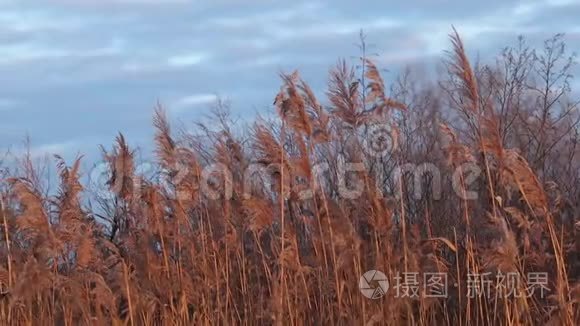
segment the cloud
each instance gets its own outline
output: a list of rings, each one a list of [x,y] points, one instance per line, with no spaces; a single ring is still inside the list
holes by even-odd
[[[46,155],[57,154],[64,155],[68,151],[72,149],[79,144],[75,141],[67,141],[63,142],[46,144],[35,147],[33,147],[32,151],[33,155],[39,155],[37,156]]]
[[[77,17],[62,17],[59,19],[48,12],[36,10],[25,10],[21,11],[11,10],[0,12],[0,25],[9,30],[15,32],[61,31],[65,31],[73,29],[77,29],[88,24],[90,22],[86,19],[81,19]]]
[[[178,55],[174,55],[167,58],[167,62],[168,66],[173,67],[185,67],[190,66],[197,65],[203,62],[208,56],[204,53],[196,52],[186,53]]]
[[[76,141],[70,140],[68,141],[47,143],[35,146],[34,145],[29,148],[22,146],[17,147],[10,151],[17,157],[19,157],[29,153],[32,159],[36,159],[54,155],[68,156],[71,152],[80,147],[80,143]]]
[[[179,4],[187,4],[192,2],[194,0],[44,0],[48,3],[73,5],[78,6],[93,6],[116,5],[144,5],[159,6]]]
[[[152,107],[157,99],[170,99],[168,109],[179,114],[197,116],[201,107],[210,105],[216,100],[215,91],[232,99],[232,112],[251,115],[257,108],[269,107],[280,84],[278,72],[297,69],[317,92],[324,93],[329,68],[341,57],[352,63],[360,52],[356,45],[360,28],[368,34],[367,44],[381,67],[393,71],[404,65],[419,62],[432,62],[449,48],[448,35],[453,24],[463,37],[470,55],[495,53],[521,33],[535,38],[556,32],[580,32],[578,1],[568,0],[489,0],[482,2],[451,0],[416,0],[400,1],[368,0],[364,5],[350,0],[321,1],[225,0],[203,1],[193,0],[0,0],[0,99],[26,99],[26,102],[0,104],[3,133],[10,129],[10,134],[34,130],[34,141],[56,146],[73,135],[94,137],[96,143],[107,143],[120,130],[146,144]],[[17,138],[0,138],[0,148]],[[76,124],[69,123],[60,117],[72,118]],[[570,42],[571,50],[578,50],[576,43]]]
[[[112,54],[106,49],[96,49],[78,50],[55,48],[47,48],[37,47],[33,45],[23,44],[25,45],[20,45],[0,47],[0,65],[12,65],[25,64],[36,61],[39,62],[47,62],[44,60],[57,59],[64,59],[74,57],[92,57]]]
[[[148,58],[130,58],[125,61],[120,63],[119,68],[122,72],[139,75],[154,73],[169,73],[175,70],[182,70],[196,66],[207,61],[209,57],[207,54],[199,52],[193,52],[189,53],[185,53],[177,55],[169,55],[165,58],[150,57]]]
[[[578,4],[576,0],[548,0],[545,2],[549,5],[554,6],[565,6],[574,4]]]
[[[198,107],[211,104],[217,102],[218,96],[214,94],[201,93],[203,94],[194,94],[185,96],[180,98],[173,102],[173,103],[170,107],[170,111],[177,113],[181,112],[187,109]]]
[[[48,44],[43,44],[36,42],[26,42],[0,45],[0,65],[13,65],[53,59],[89,58],[99,57],[114,56],[122,53],[123,49],[123,42],[118,39],[114,39],[107,45],[101,47],[87,48],[60,47]]]
[[[565,7],[576,3],[574,1],[564,0],[537,0],[535,1],[531,0],[524,2],[520,3],[514,7],[512,11],[515,16],[520,19],[522,18],[525,19],[529,18],[534,15],[539,14],[544,10],[549,10],[549,9]]]

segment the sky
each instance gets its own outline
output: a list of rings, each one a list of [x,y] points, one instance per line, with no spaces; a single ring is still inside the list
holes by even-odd
[[[356,46],[360,29],[364,30],[380,67],[393,71],[405,65],[438,61],[449,47],[448,35],[453,24],[458,30],[471,54],[496,54],[503,46],[514,43],[520,33],[532,42],[545,39],[557,32],[565,32],[567,42],[572,50],[580,50],[580,0],[498,0],[476,1],[454,0],[356,1],[178,0],[0,0],[0,150],[18,151],[27,135],[31,138],[33,155],[59,153],[68,158],[82,152],[95,160],[100,143],[108,147],[121,130],[133,145],[148,147],[152,140],[151,115],[158,100],[165,107],[172,120],[191,121],[199,117],[215,100],[216,95],[229,100],[233,115],[249,120],[256,112],[270,108],[280,84],[278,72],[298,69],[315,90],[322,92],[330,68],[341,58],[351,60],[360,53]]]

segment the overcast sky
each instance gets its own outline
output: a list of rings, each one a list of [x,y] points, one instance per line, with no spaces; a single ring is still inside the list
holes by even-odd
[[[164,104],[173,119],[192,120],[219,95],[231,100],[233,113],[246,118],[258,110],[268,107],[279,87],[278,72],[299,69],[307,80],[319,91],[326,82],[328,69],[341,57],[348,59],[358,54],[356,44],[360,28],[365,30],[381,67],[393,71],[407,64],[435,61],[449,47],[448,36],[452,24],[459,30],[470,53],[497,53],[502,46],[513,43],[520,33],[532,41],[542,40],[557,32],[565,32],[571,50],[580,50],[580,0],[497,0],[477,1],[453,0],[355,1],[178,0],[0,0],[0,148],[18,148],[27,133],[31,137],[35,153],[56,152],[71,156],[78,152],[96,151],[99,144],[110,145],[118,131],[123,131],[133,144],[148,145],[152,136],[151,117],[157,99]]]

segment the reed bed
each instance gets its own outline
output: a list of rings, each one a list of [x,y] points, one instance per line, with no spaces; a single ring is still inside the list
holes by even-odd
[[[222,106],[216,109],[213,123],[197,125],[195,134],[174,130],[160,105],[153,119],[157,174],[153,179],[137,172],[137,153],[120,133],[110,148],[102,147],[103,159],[108,165],[107,191],[92,192],[82,181],[81,157],[70,163],[57,156],[58,190],[45,191],[42,172],[24,155],[18,168],[4,172],[0,185],[0,222],[3,234],[0,244],[0,320],[1,324],[44,325],[327,325],[579,325],[580,286],[578,192],[578,117],[569,87],[570,66],[560,35],[548,41],[544,52],[536,52],[520,44],[502,52],[496,65],[472,67],[459,35],[454,31],[445,67],[438,84],[431,84],[405,73],[389,86],[373,61],[362,56],[363,73],[341,60],[330,72],[326,98],[320,101],[298,72],[281,75],[281,91],[274,97],[275,119],[257,118],[252,127],[236,125]],[[387,292],[374,299],[366,298],[359,287],[361,275],[370,270],[382,271],[390,282]],[[426,292],[428,275],[445,275],[445,296]]]

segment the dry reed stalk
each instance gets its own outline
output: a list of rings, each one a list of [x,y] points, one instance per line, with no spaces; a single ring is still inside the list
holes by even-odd
[[[7,257],[8,275],[9,273],[8,280],[8,288],[10,289],[12,286],[12,263],[11,246],[8,226],[6,214],[4,210],[5,209],[4,198],[2,194],[0,194],[0,212],[2,215],[5,239],[7,248]]]

